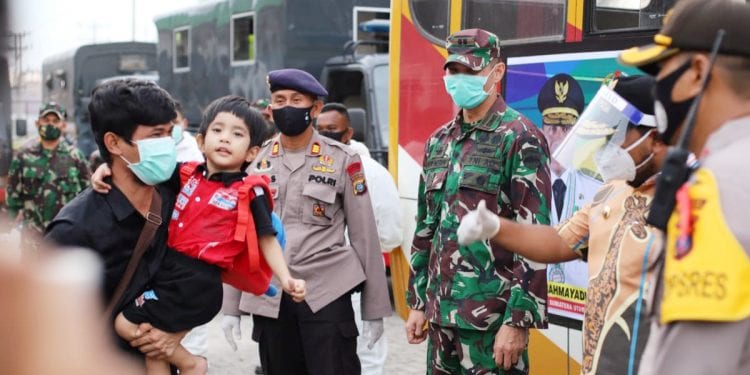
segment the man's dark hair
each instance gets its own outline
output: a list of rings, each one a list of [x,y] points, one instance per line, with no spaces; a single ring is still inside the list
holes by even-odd
[[[321,113],[323,113],[331,111],[335,111],[339,113],[345,118],[346,118],[347,122],[350,122],[350,119],[347,107],[340,103],[332,102],[324,105],[321,110]]]
[[[260,112],[252,106],[248,100],[242,97],[230,95],[219,98],[213,101],[204,111],[199,129],[199,133],[205,137],[209,126],[215,119],[219,113],[225,112],[230,113],[239,118],[244,122],[249,132],[251,141],[249,147],[260,146],[268,138],[266,121]]]
[[[91,102],[88,107],[95,140],[100,151],[101,156],[106,163],[111,163],[112,158],[104,143],[104,135],[108,132],[112,132],[125,140],[130,141],[138,125],[153,126],[170,123],[175,118],[175,107],[174,102],[169,93],[154,83],[146,80],[130,79],[120,79],[106,82],[95,87],[92,92]]]
[[[175,106],[175,111],[176,115],[180,115],[183,117],[185,117],[185,113],[182,106],[180,102],[176,100],[174,100]]]

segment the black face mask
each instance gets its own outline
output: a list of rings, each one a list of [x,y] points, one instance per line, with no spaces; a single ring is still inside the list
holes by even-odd
[[[319,131],[319,135],[335,140],[339,142],[342,142],[343,137],[346,132],[346,131],[337,132],[327,131]]]
[[[57,127],[51,124],[45,124],[40,126],[39,133],[42,139],[46,140],[51,141],[57,140],[61,135],[61,130]]]
[[[677,80],[691,67],[691,60],[688,59],[684,64],[668,75],[656,82],[655,87],[655,115],[658,128],[661,137],[664,142],[669,143],[683,122],[695,97],[679,102],[672,101],[672,92]]]
[[[311,120],[310,112],[313,107],[302,108],[298,108],[290,106],[286,106],[279,109],[273,109],[272,113],[275,125],[276,125],[281,133],[288,136],[295,136],[304,132],[310,124]]]

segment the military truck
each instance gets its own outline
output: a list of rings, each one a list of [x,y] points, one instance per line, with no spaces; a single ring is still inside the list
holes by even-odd
[[[53,100],[61,104],[67,109],[69,127],[79,149],[88,157],[96,148],[91,129],[88,108],[91,92],[97,83],[104,79],[116,76],[139,76],[156,77],[156,47],[155,43],[131,42],[118,42],[116,43],[94,44],[81,46],[69,51],[45,59],[42,66],[43,80],[43,101]]]
[[[158,32],[158,71],[161,85],[182,103],[187,118],[193,129],[199,124],[203,109],[214,99],[229,94],[239,95],[252,100],[269,97],[266,74],[271,70],[283,68],[298,68],[309,72],[320,79],[329,91],[328,101],[339,101],[351,107],[357,139],[365,141],[378,159],[385,162],[387,149],[387,102],[388,66],[387,51],[389,0],[260,0],[254,1],[224,0],[167,14],[155,20]]]

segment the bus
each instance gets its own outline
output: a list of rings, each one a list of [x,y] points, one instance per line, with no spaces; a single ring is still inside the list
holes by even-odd
[[[398,313],[405,318],[408,311],[404,296],[408,278],[408,260],[415,224],[417,192],[425,141],[435,129],[451,120],[458,111],[444,89],[442,68],[446,57],[445,38],[452,33],[463,29],[480,28],[494,32],[501,39],[501,54],[507,68],[500,90],[508,105],[519,111],[541,127],[541,115],[537,108],[538,91],[547,79],[558,73],[568,73],[581,84],[587,102],[591,99],[605,77],[616,70],[626,75],[639,73],[636,69],[618,65],[616,60],[617,52],[626,48],[649,43],[662,24],[667,11],[676,1],[669,0],[393,0],[391,12],[390,59],[389,168],[397,179],[404,216],[404,244],[391,254],[391,269],[394,297]],[[553,290],[548,288],[550,302],[557,297],[559,309],[550,308],[550,328],[546,330],[532,330],[530,340],[531,370],[537,374],[562,374],[579,373],[582,354],[581,321],[586,289],[560,294],[565,285]]]

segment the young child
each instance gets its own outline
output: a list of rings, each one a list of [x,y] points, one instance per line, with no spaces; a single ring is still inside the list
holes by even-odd
[[[265,136],[265,124],[262,116],[245,98],[227,95],[212,102],[205,111],[196,140],[206,159],[204,164],[181,164],[172,185],[176,188],[176,176],[180,174],[181,186],[169,226],[169,247],[208,264],[183,272],[167,269],[164,275],[156,275],[152,287],[120,313],[115,320],[115,328],[119,335],[128,341],[133,337],[140,323],[147,322],[167,332],[178,332],[208,322],[221,309],[222,287],[215,276],[220,272],[223,280],[238,288],[257,294],[265,292],[270,278],[251,281],[248,277],[254,275],[251,261],[259,248],[264,259],[259,259],[260,268],[270,268],[278,278],[284,291],[300,302],[305,297],[306,289],[304,281],[292,278],[286,266],[271,218],[273,200],[266,181],[256,176],[247,177],[244,168],[254,159]],[[203,374],[206,370],[206,359],[189,354],[181,345],[165,360],[146,358],[147,374],[169,374],[169,364],[175,365],[182,374]],[[108,174],[106,168],[100,168],[92,179],[94,186],[103,186],[101,177]],[[238,219],[246,223],[238,226]]]

